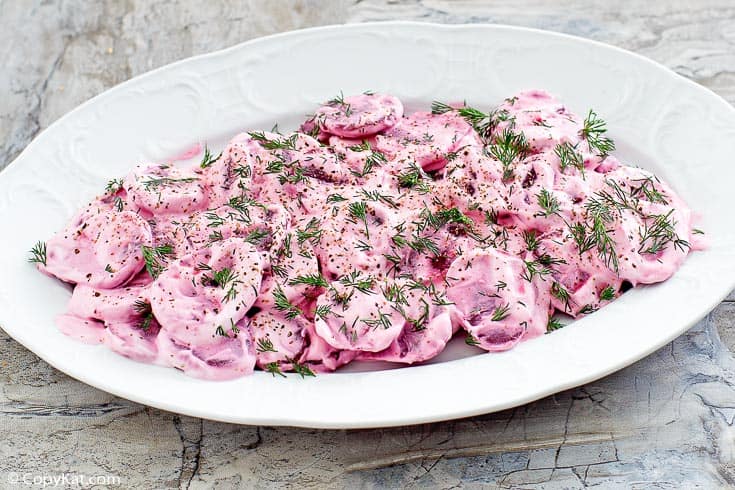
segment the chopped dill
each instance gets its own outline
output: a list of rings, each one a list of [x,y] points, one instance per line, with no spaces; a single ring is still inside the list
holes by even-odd
[[[472,334],[468,333],[465,339],[465,343],[470,346],[478,346],[480,343]]]
[[[541,216],[548,217],[559,212],[560,208],[560,204],[558,200],[552,193],[545,189],[541,189],[541,190],[537,196],[537,203],[542,210],[542,212],[538,214]]]
[[[144,331],[148,331],[151,323],[154,317],[152,312],[152,308],[150,303],[143,300],[139,299],[134,302],[133,307],[134,311],[142,317],[140,323],[138,323],[137,327]]]
[[[491,321],[501,321],[509,316],[510,309],[510,305],[506,304],[495,309],[491,317]]]
[[[256,347],[256,351],[260,353],[271,352],[277,352],[272,342],[269,338],[265,337],[265,338],[258,339]]]
[[[296,306],[289,301],[280,285],[277,285],[273,293],[274,301],[274,306],[276,310],[284,312],[285,317],[290,320],[294,319],[302,313],[301,309]]]
[[[503,170],[503,180],[506,181],[512,178],[514,169],[513,166],[515,161],[524,157],[528,152],[530,148],[523,133],[517,133],[506,127],[500,135],[495,137],[493,142],[489,148],[489,154],[501,163]]]
[[[569,167],[577,168],[584,177],[584,161],[582,155],[577,152],[576,146],[568,142],[561,144],[557,144],[554,150],[555,154],[560,160],[560,164],[562,172]]]
[[[591,151],[594,151],[603,157],[615,150],[615,144],[613,140],[605,136],[607,130],[605,121],[599,118],[595,112],[590,109],[587,116],[584,121],[581,136],[585,138],[589,146]]]
[[[116,194],[118,191],[122,189],[123,185],[123,178],[113,179],[109,181],[106,185],[105,190],[106,193],[112,195]]]
[[[47,248],[46,243],[42,241],[38,241],[32,248],[30,251],[31,256],[28,258],[28,262],[35,263],[39,263],[45,266],[47,265]]]
[[[327,287],[328,283],[324,277],[319,273],[314,274],[298,276],[288,282],[289,285],[306,285],[314,287]]]
[[[612,301],[615,297],[615,291],[613,287],[611,286],[607,286],[600,292],[599,297],[601,301]]]
[[[265,369],[269,374],[270,372],[274,378],[276,374],[282,377],[286,378],[286,375],[281,371],[280,367],[279,362],[270,362],[272,363],[268,363],[265,365]]]
[[[566,326],[562,322],[555,318],[551,317],[549,317],[547,324],[547,332],[551,332],[557,330]]]
[[[205,144],[203,157],[200,164],[200,168],[207,168],[209,167],[222,156],[222,152],[215,156],[211,153],[207,145]]]
[[[287,138],[280,135],[272,140],[268,138],[263,131],[252,131],[247,134],[254,140],[259,143],[262,148],[269,150],[296,150],[296,142],[298,135],[295,133]]]
[[[152,278],[156,279],[165,268],[164,262],[174,253],[173,248],[169,243],[161,246],[150,247],[142,244],[141,248],[146,270]]]

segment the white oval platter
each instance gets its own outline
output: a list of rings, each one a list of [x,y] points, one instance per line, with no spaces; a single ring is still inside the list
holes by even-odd
[[[474,415],[509,408],[604,376],[639,360],[682,333],[715,307],[735,285],[735,238],[731,187],[735,179],[735,110],[717,95],[649,60],[617,48],[569,36],[529,29],[488,25],[449,26],[394,22],[317,28],[261,38],[225,50],[181,61],[132,79],[88,101],[44,130],[0,176],[0,325],[8,334],[59,370],[90,385],[131,400],[183,414],[236,423],[337,428],[362,428],[420,423]],[[692,254],[678,273],[665,283],[628,292],[611,305],[555,333],[526,342],[506,353],[469,355],[454,347],[435,363],[397,369],[377,366],[302,379],[292,374],[286,379],[263,373],[228,382],[200,381],[172,369],[136,363],[99,346],[84,345],[64,336],[54,327],[53,317],[63,310],[71,289],[38,273],[26,260],[29,247],[61,228],[74,211],[102,190],[107,180],[127,172],[139,161],[162,161],[202,141],[219,148],[237,131],[269,128],[277,121],[282,129],[291,129],[320,103],[342,91],[347,94],[371,90],[390,93],[402,99],[409,109],[428,109],[431,100],[467,100],[471,105],[490,108],[518,90],[540,87],[553,93],[579,114],[593,107],[607,122],[622,161],[652,170],[669,182],[698,213],[711,244],[708,250]]]

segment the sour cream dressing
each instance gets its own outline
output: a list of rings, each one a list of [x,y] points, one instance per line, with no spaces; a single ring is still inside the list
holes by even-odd
[[[701,233],[694,228],[692,212],[671,188],[648,171],[623,164],[612,155],[615,146],[598,114],[576,115],[544,91],[519,92],[488,113],[460,104],[435,103],[430,111],[405,115],[401,100],[388,94],[341,95],[325,103],[293,134],[256,131],[236,135],[219,156],[206,152],[200,167],[182,168],[169,164],[140,165],[124,178],[110,181],[105,192],[80,211],[66,228],[33,250],[38,270],[75,286],[67,311],[56,320],[61,331],[84,342],[102,344],[131,359],[173,367],[203,379],[230,379],[250,374],[256,368],[278,375],[290,370],[305,376],[333,370],[356,359],[413,364],[438,355],[456,332],[463,331],[468,343],[494,353],[559,327],[553,316],[558,311],[576,318],[593,312],[618,297],[627,287],[664,281],[678,269],[690,251],[703,248]]]

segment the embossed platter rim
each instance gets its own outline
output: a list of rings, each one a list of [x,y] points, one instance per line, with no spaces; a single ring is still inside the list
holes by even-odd
[[[238,423],[336,428],[376,427],[428,422],[485,413],[515,406],[598,378],[630,364],[675,338],[711,310],[735,286],[735,238],[727,200],[728,185],[735,177],[727,162],[735,152],[735,110],[717,95],[640,56],[613,47],[565,35],[529,29],[487,25],[450,26],[400,22],[314,28],[275,35],[165,66],[115,87],[75,109],[40,134],[0,176],[0,223],[3,238],[0,259],[0,325],[15,339],[60,370],[88,384],[135,401],[179,413]],[[592,106],[607,120],[623,161],[635,162],[662,175],[703,217],[701,225],[711,238],[710,250],[692,255],[681,270],[667,283],[630,292],[608,307],[551,335],[529,341],[506,353],[479,355],[441,363],[372,372],[340,372],[311,379],[275,379],[264,373],[228,382],[208,382],[189,378],[175,370],[135,363],[100,347],[81,344],[58,333],[52,321],[69,296],[69,288],[39,274],[24,261],[29,246],[58,229],[77,207],[101,190],[108,178],[121,174],[141,159],[161,160],[202,139],[221,144],[238,130],[268,127],[277,121],[291,127],[319,102],[339,92],[384,91],[398,95],[411,108],[427,107],[431,99],[465,99],[486,108],[523,88],[546,88],[579,113]],[[365,59],[380,59],[381,63],[365,63]]]

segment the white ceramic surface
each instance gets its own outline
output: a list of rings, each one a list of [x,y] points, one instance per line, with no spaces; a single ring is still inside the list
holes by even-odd
[[[318,28],[268,37],[166,66],[117,86],[72,111],[39,135],[0,176],[0,324],[10,335],[58,369],[89,384],[128,399],[180,413],[238,423],[344,428],[388,426],[448,419],[505,409],[604,376],[645,356],[686,330],[716,305],[735,286],[735,236],[730,199],[735,170],[729,161],[735,154],[735,110],[718,96],[649,60],[620,49],[564,35],[521,28],[481,25],[447,26],[412,23],[385,23]],[[462,100],[487,109],[521,89],[542,88],[554,93],[579,114],[592,107],[607,121],[621,160],[655,171],[672,185],[702,217],[701,224],[712,244],[706,252],[694,253],[676,275],[664,284],[631,291],[609,306],[557,332],[525,343],[506,353],[477,355],[421,366],[376,371],[342,372],[305,379],[292,375],[285,380],[262,373],[230,382],[209,382],[192,379],[175,370],[136,363],[100,347],[81,344],[59,333],[52,322],[70,295],[69,288],[36,272],[26,261],[28,248],[60,228],[76,209],[104,188],[105,182],[144,160],[164,160],[202,140],[221,147],[230,136],[241,130],[272,127],[292,128],[320,102],[339,92],[385,91],[400,97],[410,109],[427,108],[431,100]],[[443,359],[466,355],[461,349]]]

